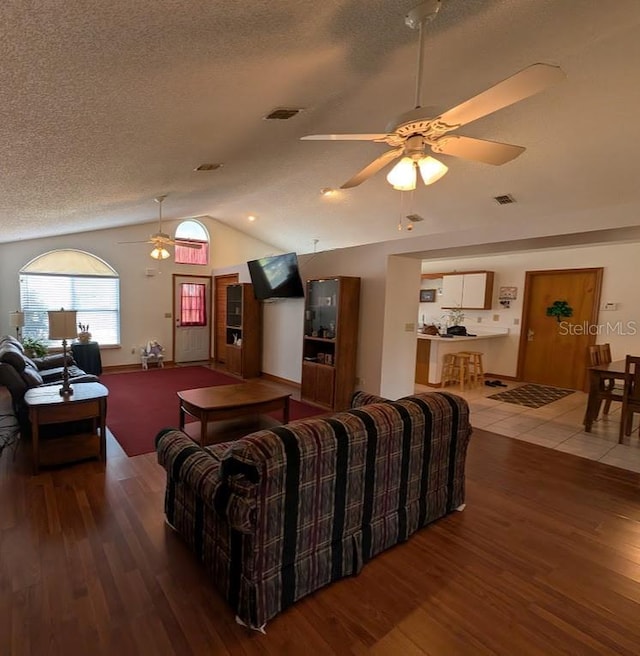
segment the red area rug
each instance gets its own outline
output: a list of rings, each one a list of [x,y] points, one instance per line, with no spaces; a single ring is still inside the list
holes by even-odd
[[[179,426],[179,404],[176,393],[183,390],[229,384],[237,384],[242,381],[224,374],[201,366],[189,366],[141,371],[105,374],[99,379],[109,390],[107,405],[107,426],[129,457],[155,451],[154,439],[160,429]],[[290,420],[323,414],[321,409],[292,399],[290,403]]]

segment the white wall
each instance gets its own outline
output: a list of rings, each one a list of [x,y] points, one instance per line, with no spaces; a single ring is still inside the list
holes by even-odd
[[[453,258],[456,252],[510,247],[501,226],[492,233],[482,230],[434,235],[413,234],[412,238],[299,256],[302,279],[349,275],[362,277],[357,367],[360,388],[373,392],[401,390],[400,395],[413,384],[414,369],[408,365],[415,351],[415,342],[395,334],[392,316],[416,322],[421,270],[410,262],[389,264],[391,255],[418,261],[431,257],[424,271],[491,270],[496,272],[493,310],[469,312],[467,321],[482,318],[481,326],[507,326],[512,333],[507,340],[493,340],[489,357],[493,374],[516,375],[518,328],[512,321],[520,318],[524,270],[603,266],[605,270],[602,300],[621,303],[618,311],[603,313],[603,320],[637,320],[635,309],[640,307],[640,294],[635,285],[636,254],[640,231],[630,226],[627,236],[635,242],[518,252],[517,256],[504,254]],[[0,245],[0,329],[3,334],[10,332],[8,313],[19,306],[18,270],[34,257],[55,248],[80,248],[103,258],[121,275],[122,349],[102,353],[105,366],[138,362],[129,350],[153,337],[170,346],[172,322],[163,315],[172,310],[171,273],[213,274],[236,270],[248,281],[245,261],[278,252],[273,246],[257,241],[214,220],[204,220],[213,240],[210,268],[157,264],[148,257],[148,245],[117,245],[118,241],[145,239],[156,227],[152,224]],[[302,352],[303,302],[287,300],[265,306],[263,371],[290,380],[299,381]],[[610,341],[615,358],[640,350],[638,336],[607,335],[597,341]],[[510,232],[522,239],[517,248],[526,248],[525,239],[551,239],[548,229],[532,222]],[[633,217],[593,214],[584,221],[593,228],[605,228],[607,223],[632,226]],[[508,311],[497,304],[497,291],[500,285],[518,286],[519,296]],[[567,243],[612,239],[610,234],[601,229],[592,233],[578,233],[557,238]],[[404,364],[387,375],[388,362],[394,360]],[[155,276],[147,277],[144,270],[152,266],[158,270]],[[176,222],[166,222],[169,230],[175,229]],[[450,259],[439,256],[446,251]],[[565,223],[567,232],[573,223]]]
[[[301,379],[302,359],[304,299],[280,299],[263,303],[263,372],[276,376],[283,379],[300,383]]]
[[[381,371],[380,394],[387,398],[399,398],[413,393],[417,344],[415,313],[415,307],[419,297],[420,275],[420,261],[395,255],[388,258],[385,298],[383,345]]]
[[[492,270],[495,274],[492,310],[466,311],[465,323],[477,331],[509,328],[509,337],[486,341],[486,371],[497,375],[516,376],[525,270],[604,267],[602,302],[618,302],[618,311],[601,313],[601,322],[638,321],[638,335],[600,335],[597,342],[611,342],[614,358],[621,358],[627,353],[640,352],[640,317],[634,308],[640,308],[640,292],[633,283],[637,260],[638,238],[634,233],[635,242],[525,251],[476,257],[431,259],[423,262],[422,272],[447,272],[469,270]],[[407,364],[415,354],[415,343],[403,335],[404,321],[400,322],[400,334],[392,327],[391,314],[408,318],[406,322],[415,321],[418,315],[419,270],[408,265],[404,276],[388,276],[389,261],[396,254],[405,259],[424,257],[423,245],[440,246],[435,236],[431,239],[419,238],[330,251],[299,257],[305,277],[356,275],[362,278],[357,374],[361,382],[358,387],[374,393],[385,393],[391,397],[399,396],[413,385],[414,369]],[[499,286],[518,286],[518,297],[507,310],[498,302]],[[601,239],[609,236],[600,233],[575,235],[577,242],[590,238]],[[449,235],[451,242],[458,236],[464,249],[474,248],[464,243],[461,235]],[[403,365],[394,368],[387,379],[387,367],[394,367],[394,359]],[[436,314],[444,314],[439,305]]]
[[[164,315],[172,312],[172,274],[210,275],[212,268],[222,268],[274,252],[273,246],[252,238],[210,218],[198,218],[210,233],[210,266],[176,265],[170,261],[158,262],[149,258],[150,244],[118,244],[122,241],[145,240],[158,228],[156,223],[34,240],[28,240],[0,245],[0,334],[14,334],[9,324],[9,312],[19,307],[19,270],[33,258],[45,252],[61,248],[73,248],[87,251],[103,259],[117,271],[120,277],[121,329],[121,348],[102,350],[102,361],[105,366],[139,363],[138,348],[150,339],[156,339],[167,349],[167,359],[171,359],[173,319]],[[172,234],[178,221],[165,221],[165,229]],[[147,276],[146,269],[153,269],[155,275]]]
[[[604,267],[599,323],[597,343],[610,342],[614,359],[623,358],[626,354],[640,353],[640,287],[634,283],[637,267],[638,244],[628,243],[564,249],[556,249],[480,257],[429,261],[423,262],[422,273],[428,273],[473,270],[490,270],[495,272],[492,309],[483,311],[465,310],[465,325],[469,331],[500,327],[509,329],[509,336],[504,339],[490,340],[489,352],[485,355],[485,369],[497,375],[516,376],[520,326],[522,318],[525,272],[537,270]],[[508,309],[501,306],[498,300],[500,286],[517,286],[518,296]],[[636,330],[636,334],[623,334],[616,328],[608,330],[607,323],[615,325],[619,322],[624,325],[629,324],[629,332]],[[617,311],[601,311],[607,301],[619,304]]]

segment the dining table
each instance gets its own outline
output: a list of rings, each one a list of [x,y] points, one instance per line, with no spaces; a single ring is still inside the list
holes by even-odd
[[[607,363],[588,367],[589,377],[589,390],[587,406],[584,419],[585,432],[591,432],[592,424],[597,418],[604,393],[606,393],[607,387],[607,382],[612,379],[625,381],[627,375],[625,371],[626,364],[626,360],[618,360]]]

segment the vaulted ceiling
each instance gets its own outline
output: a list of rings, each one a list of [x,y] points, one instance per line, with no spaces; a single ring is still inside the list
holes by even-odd
[[[625,224],[640,221],[640,186],[634,180],[640,168],[640,84],[640,1],[626,0],[443,0],[438,16],[425,29],[423,103],[444,111],[536,61],[559,65],[568,76],[561,84],[465,126],[463,134],[526,146],[525,154],[500,168],[441,155],[450,172],[439,181],[412,194],[395,191],[385,182],[386,169],[356,188],[324,198],[319,190],[338,187],[388,147],[371,142],[308,142],[299,138],[312,133],[382,132],[395,117],[413,107],[418,34],[404,25],[404,17],[417,0],[359,0],[216,2],[193,0],[113,0],[107,3],[55,2],[37,6],[17,0],[6,0],[0,8],[0,242],[155,221],[158,212],[152,198],[165,192],[164,215],[169,218],[207,215],[285,250],[307,252],[344,246],[487,226],[514,232],[531,220],[561,226],[564,217],[608,213],[625,216]],[[287,121],[266,121],[263,117],[276,107],[299,107],[304,111]],[[396,230],[399,218],[413,212],[425,218],[411,233]],[[499,206],[492,197],[511,193],[517,204]],[[224,163],[216,172],[195,172],[202,163]]]

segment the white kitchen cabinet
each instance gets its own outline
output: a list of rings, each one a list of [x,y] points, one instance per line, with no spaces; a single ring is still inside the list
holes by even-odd
[[[489,271],[454,274],[447,274],[443,276],[442,308],[477,309],[491,309],[494,273]]]

